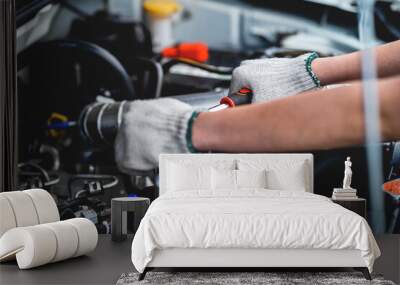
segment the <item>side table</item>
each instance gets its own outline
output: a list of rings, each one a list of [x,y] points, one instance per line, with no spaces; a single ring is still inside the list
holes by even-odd
[[[366,207],[366,199],[362,198],[356,198],[352,199],[331,199],[334,203],[338,204],[345,208],[350,210],[356,213],[364,218],[366,218],[366,212],[367,214]]]
[[[125,240],[127,236],[128,220],[128,216],[127,212],[133,212],[133,233],[135,233],[139,226],[141,220],[144,216],[150,204],[150,199],[146,198],[138,197],[121,197],[119,198],[113,198],[111,202],[111,235],[113,241],[121,241]]]

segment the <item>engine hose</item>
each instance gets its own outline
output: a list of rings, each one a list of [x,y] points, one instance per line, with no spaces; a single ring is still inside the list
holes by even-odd
[[[99,146],[113,146],[113,144],[122,120],[123,111],[126,101],[120,101],[122,102],[103,103],[96,102],[86,106],[80,116],[79,123],[82,136],[89,141],[92,145]]]

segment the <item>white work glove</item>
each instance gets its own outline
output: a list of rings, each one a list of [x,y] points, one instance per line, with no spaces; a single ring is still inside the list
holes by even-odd
[[[311,62],[318,57],[316,53],[308,53],[295,58],[274,58],[266,59],[246,60],[242,62],[240,66],[234,69],[230,88],[230,92],[236,92],[244,87],[252,89],[253,93],[253,102],[259,102],[272,100],[300,93],[321,86],[317,77],[313,72],[311,68]]]
[[[115,156],[116,162],[121,171],[128,173],[137,170],[141,171],[154,169],[158,167],[158,158],[160,153],[179,153],[196,152],[191,143],[191,126],[198,114],[191,106],[178,100],[170,98],[161,98],[163,99],[143,100],[139,100],[128,102],[125,107],[121,125],[118,132],[115,143]]]

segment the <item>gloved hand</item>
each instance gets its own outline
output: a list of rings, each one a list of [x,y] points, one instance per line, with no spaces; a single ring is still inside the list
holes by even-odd
[[[321,86],[317,76],[311,71],[311,62],[318,57],[316,53],[308,53],[295,58],[274,58],[266,59],[246,60],[241,63],[241,65],[234,70],[230,88],[230,92],[236,92],[244,87],[252,89],[253,93],[253,102],[259,102],[277,99],[296,94]]]
[[[191,125],[198,113],[189,105],[172,98],[161,98],[163,99],[145,100],[138,100],[126,103],[122,120],[115,142],[115,156],[117,164],[122,172],[129,173],[135,170],[150,170],[157,167],[159,154],[164,153],[182,153],[193,152],[194,148],[191,148]]]

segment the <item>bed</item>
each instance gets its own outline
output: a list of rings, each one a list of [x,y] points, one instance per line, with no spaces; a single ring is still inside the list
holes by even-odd
[[[151,205],[136,233],[132,245],[132,261],[136,269],[141,273],[138,279],[143,279],[147,271],[155,268],[212,267],[258,268],[283,267],[351,267],[362,271],[366,278],[370,280],[374,261],[379,256],[380,252],[370,228],[364,218],[334,203],[326,197],[313,194],[313,156],[309,154],[162,154],[160,158],[160,196]]]

